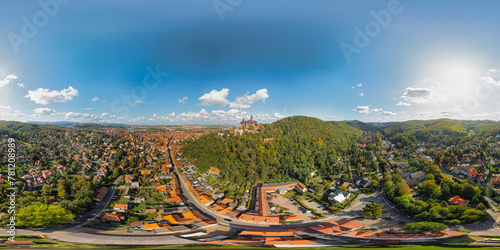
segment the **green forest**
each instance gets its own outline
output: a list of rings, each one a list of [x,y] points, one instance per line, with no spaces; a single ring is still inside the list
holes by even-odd
[[[307,181],[313,171],[317,171],[322,175],[329,175],[333,173],[340,173],[341,169],[337,167],[337,161],[340,156],[348,155],[355,151],[362,132],[341,122],[327,122],[314,118],[299,116],[286,118],[265,126],[260,133],[245,133],[240,136],[227,133],[221,137],[214,132],[195,140],[186,141],[182,151],[183,155],[193,162],[203,173],[211,166],[219,168],[224,179],[237,183],[249,182],[253,183],[260,182]],[[264,142],[264,138],[274,138],[269,142]]]

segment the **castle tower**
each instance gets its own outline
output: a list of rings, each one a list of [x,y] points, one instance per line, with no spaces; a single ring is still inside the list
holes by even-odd
[[[250,120],[250,122],[253,122],[253,115],[251,115]]]

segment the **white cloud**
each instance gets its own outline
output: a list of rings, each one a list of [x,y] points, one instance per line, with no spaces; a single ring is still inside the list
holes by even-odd
[[[56,111],[52,109],[48,108],[37,108],[33,110],[35,111],[34,112],[38,114],[51,114],[56,113]]]
[[[389,111],[384,111],[378,114],[380,115],[384,115],[393,116],[398,115],[396,113]]]
[[[18,77],[16,75],[12,74],[5,76],[3,80],[0,80],[0,87],[2,87],[8,84],[13,80],[16,80]]]
[[[230,108],[235,109],[246,109],[250,108],[253,103],[262,100],[264,104],[266,99],[269,98],[269,94],[267,93],[267,89],[263,88],[264,89],[257,90],[255,94],[250,95],[246,94],[244,96],[238,97],[234,100],[236,101],[230,103]]]
[[[226,112],[222,110],[213,110],[211,113],[217,117],[224,117],[226,114]]]
[[[76,118],[80,117],[89,116],[88,114],[77,113],[73,112],[67,112],[65,115],[66,118]]]
[[[99,120],[106,120],[116,118],[116,115],[111,115],[108,113],[102,113],[101,115],[96,118]]]
[[[104,120],[115,119],[117,119],[116,115],[111,115],[108,113],[102,113],[101,115],[89,114],[72,112],[68,112],[66,113],[65,114],[65,119],[67,120],[79,118],[88,122],[96,122]]]
[[[354,111],[358,113],[358,114],[362,114],[366,115],[370,113],[370,109],[369,106],[357,106],[357,108],[352,111]]]
[[[400,102],[396,103],[396,106],[411,106],[411,104],[406,102],[398,101]]]
[[[480,80],[487,84],[491,85],[496,88],[500,87],[500,82],[499,71],[495,69],[490,69],[484,76],[480,77]]]
[[[101,99],[97,97],[93,97],[91,100],[92,102],[96,102],[100,100]]]
[[[178,115],[177,114],[177,118],[183,121],[201,120],[208,119],[210,116],[208,112],[204,109],[201,109],[199,113],[196,113],[191,111],[187,113],[184,112]]]
[[[171,113],[169,113],[168,116],[171,117],[175,117],[175,113],[173,112]]]
[[[66,89],[64,89],[60,91],[54,90],[50,91],[49,89],[38,88],[37,90],[32,90],[28,91],[28,95],[24,96],[29,98],[37,104],[41,104],[46,105],[51,103],[60,102],[64,102],[73,100],[74,97],[78,95],[78,90],[70,86]]]
[[[416,112],[414,115],[419,117],[419,119],[434,119],[446,117],[446,118],[461,119],[471,119],[471,116],[475,116],[472,114],[468,113],[464,110],[456,108],[452,109],[449,109],[430,111]]]
[[[140,100],[136,100],[135,102],[134,100],[134,103],[139,104],[144,104],[144,101]]]
[[[11,108],[11,106],[6,106],[0,105],[0,108],[8,110],[12,109]]]
[[[365,96],[364,95],[364,94],[361,90],[360,88],[364,85],[361,83],[358,84],[352,87],[351,88],[355,94],[356,94],[361,97]]]
[[[229,89],[225,88],[223,88],[223,89],[219,91],[215,90],[215,89],[208,93],[206,93],[197,99],[202,103],[198,103],[198,106],[210,106],[214,105],[225,106],[230,102],[226,99],[229,93]]]
[[[178,99],[178,103],[184,104],[188,102],[185,102],[189,99],[187,98],[189,97],[185,96],[182,98]]]
[[[87,108],[84,109],[86,110],[92,110],[92,108],[91,107],[87,107]]]
[[[370,109],[370,105],[365,105],[367,106],[357,106],[356,109],[354,109],[352,110],[359,114],[366,115],[370,113],[378,113],[384,110],[381,108],[376,108]]]
[[[285,117],[286,116],[281,115],[283,114],[277,113],[275,113],[274,112],[273,117],[277,119],[281,119]]]
[[[441,101],[446,99],[446,95],[442,93],[440,93],[436,90],[433,88],[417,88],[407,87],[406,90],[401,97],[401,99],[405,100],[411,103],[423,104],[430,103],[438,101]]]
[[[17,86],[21,88],[26,88],[24,84],[20,83],[17,83]]]

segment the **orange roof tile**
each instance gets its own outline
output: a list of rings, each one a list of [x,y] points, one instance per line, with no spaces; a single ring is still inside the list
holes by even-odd
[[[448,200],[449,202],[450,203],[454,205],[464,205],[464,206],[468,204],[469,200],[464,199],[462,198],[458,195],[457,195],[453,197]]]
[[[145,224],[144,227],[146,230],[150,230],[153,229],[158,228],[160,227],[158,223],[151,223],[149,224]]]

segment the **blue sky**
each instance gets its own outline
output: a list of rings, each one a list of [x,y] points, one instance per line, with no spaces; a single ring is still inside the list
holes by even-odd
[[[0,119],[26,121],[63,121],[139,124],[233,124],[252,115],[261,122],[270,122],[290,115],[307,115],[329,120],[393,121],[441,118],[499,120],[500,103],[498,99],[500,52],[496,47],[500,44],[500,17],[497,13],[500,3],[495,1],[324,1],[264,0],[166,1],[121,1],[119,6],[115,1],[40,0],[36,1],[5,1],[0,13]]]

